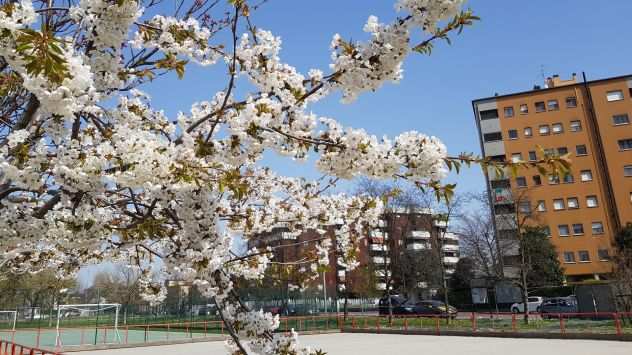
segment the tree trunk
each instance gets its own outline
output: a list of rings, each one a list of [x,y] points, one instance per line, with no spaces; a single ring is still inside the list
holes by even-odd
[[[522,261],[521,270],[521,283],[522,297],[523,309],[524,313],[523,318],[524,324],[529,324],[528,296],[527,272],[526,267],[527,267],[525,259],[524,247],[521,254]]]

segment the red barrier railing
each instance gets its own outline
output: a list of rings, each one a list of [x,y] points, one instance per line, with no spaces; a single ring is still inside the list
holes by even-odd
[[[529,313],[529,323],[524,322],[522,318],[525,314],[505,313],[478,313],[473,312],[458,316],[452,315],[448,318],[444,315],[410,315],[350,316],[343,329],[368,330],[379,333],[385,330],[396,330],[405,332],[421,330],[434,333],[438,335],[445,330],[465,331],[474,333],[479,332],[536,333],[540,332],[565,334],[607,334],[619,336],[627,335],[632,336],[632,313],[618,312],[619,313],[603,312],[577,313]]]
[[[53,351],[40,349],[26,346],[18,344],[8,341],[0,340],[0,355],[59,355],[63,353]]]

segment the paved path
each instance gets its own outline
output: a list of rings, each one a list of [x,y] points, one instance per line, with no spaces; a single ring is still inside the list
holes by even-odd
[[[585,355],[632,355],[632,343],[628,342],[576,340],[538,339],[484,338],[441,336],[401,335],[373,334],[329,334],[323,335],[301,336],[301,341],[308,345],[322,349],[330,355],[383,355],[417,354],[432,355],[558,355],[562,354]],[[199,343],[126,349],[81,352],[78,354],[111,355],[171,355],[224,355],[226,352],[222,342]]]

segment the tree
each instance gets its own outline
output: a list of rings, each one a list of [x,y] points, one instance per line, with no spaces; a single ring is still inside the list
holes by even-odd
[[[461,257],[457,263],[454,272],[450,277],[449,283],[450,297],[456,304],[462,304],[469,303],[471,299],[470,286],[470,281],[476,277],[475,272],[476,266],[474,260],[469,257]]]
[[[93,284],[93,288],[99,291],[91,294],[97,294],[101,297],[106,299],[108,302],[121,304],[122,308],[124,325],[127,323],[127,316],[130,305],[137,304],[141,301],[139,289],[139,280],[140,276],[135,269],[122,265],[117,265],[111,270],[101,271],[94,276]],[[96,300],[97,303],[102,300]]]
[[[404,250],[400,256],[399,261],[395,266],[395,271],[399,282],[401,291],[408,294],[414,293],[421,288],[420,285],[424,283],[426,287],[442,287],[441,275],[442,275],[440,264],[440,255],[433,250]]]
[[[54,317],[54,310],[57,305],[63,303],[65,299],[69,296],[71,289],[76,288],[76,281],[72,279],[60,279],[56,273],[50,270],[46,270],[35,274],[13,274],[7,275],[0,283],[0,289],[2,290],[1,303],[5,308],[14,309],[22,307],[30,308],[28,315],[33,320],[36,315],[35,308],[39,308],[42,311],[48,310],[49,327],[51,325]]]
[[[511,278],[514,285],[520,288],[522,298],[522,302],[525,306],[524,319],[525,324],[529,322],[529,313],[527,307],[530,289],[535,287],[556,286],[563,282],[563,272],[555,249],[548,237],[549,233],[541,224],[537,206],[533,205],[529,197],[529,189],[521,189],[511,190],[507,181],[507,187],[500,192],[496,191],[496,200],[504,203],[494,205],[497,242],[499,249],[498,253],[503,259],[502,264],[504,268],[517,268],[517,275],[508,275],[503,269],[503,276]],[[561,172],[567,172],[566,166]]]
[[[613,271],[613,275],[615,280],[613,284],[616,295],[616,299],[619,311],[625,312],[629,314],[632,312],[632,223],[628,223],[616,234],[615,239],[617,248],[616,253],[612,258],[614,266]],[[630,322],[631,318],[629,315],[626,320]],[[602,259],[604,256],[600,256]]]
[[[0,10],[0,89],[2,117],[0,129],[0,190],[3,269],[19,272],[38,271],[52,266],[69,276],[85,264],[109,260],[126,262],[137,270],[143,297],[152,304],[165,298],[164,279],[180,279],[197,285],[202,293],[215,299],[231,339],[231,353],[309,353],[295,344],[295,337],[273,332],[277,325],[270,315],[251,311],[239,299],[234,287],[236,277],[259,278],[269,262],[265,249],[234,256],[230,247],[235,236],[250,238],[283,222],[293,231],[343,223],[336,245],[340,256],[353,251],[352,239],[376,224],[382,208],[381,201],[366,197],[325,194],[339,180],[363,176],[404,179],[449,198],[453,186],[440,184],[449,169],[458,169],[461,164],[479,163],[488,166],[491,162],[466,154],[450,157],[440,139],[415,132],[404,133],[391,140],[377,138],[360,129],[346,128],[336,121],[313,113],[313,103],[339,93],[346,104],[388,82],[401,80],[403,60],[411,53],[430,54],[435,44],[479,19],[468,10],[461,10],[462,0],[397,0],[398,17],[386,25],[371,15],[364,28],[369,38],[362,43],[334,36],[329,74],[313,68],[306,75],[280,60],[281,40],[255,23],[251,15],[265,6],[245,0],[183,0],[173,9],[153,0],[3,1]],[[174,117],[169,117],[141,90],[161,84],[161,77],[175,76],[183,80],[189,66],[225,65],[225,88]],[[303,161],[312,153],[325,179],[314,181],[280,176],[260,163],[267,151]],[[241,342],[250,340],[248,352]]]
[[[527,226],[522,233],[521,238],[521,248],[527,269],[526,271],[527,277],[527,284],[529,288],[560,285],[563,281],[563,271],[558,258],[558,254],[549,237],[543,228]]]
[[[500,280],[504,278],[502,260],[503,257],[501,248],[494,229],[493,212],[486,192],[471,195],[468,202],[473,206],[460,215],[458,219],[457,230],[461,247],[461,253],[465,256],[472,262],[475,269],[481,276],[491,280]]]

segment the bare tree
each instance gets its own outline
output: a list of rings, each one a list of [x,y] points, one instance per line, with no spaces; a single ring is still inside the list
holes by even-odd
[[[95,275],[93,283],[93,288],[99,290],[99,295],[106,298],[109,302],[120,303],[122,307],[123,315],[123,323],[127,324],[127,316],[130,306],[140,300],[139,289],[138,285],[140,274],[135,269],[122,265],[117,265],[112,269],[99,272]]]
[[[494,229],[493,213],[486,192],[468,195],[466,202],[469,208],[460,215],[456,229],[461,247],[461,254],[470,258],[474,263],[475,268],[478,274],[488,279],[495,280],[500,280],[504,277],[502,261],[502,251]]]

